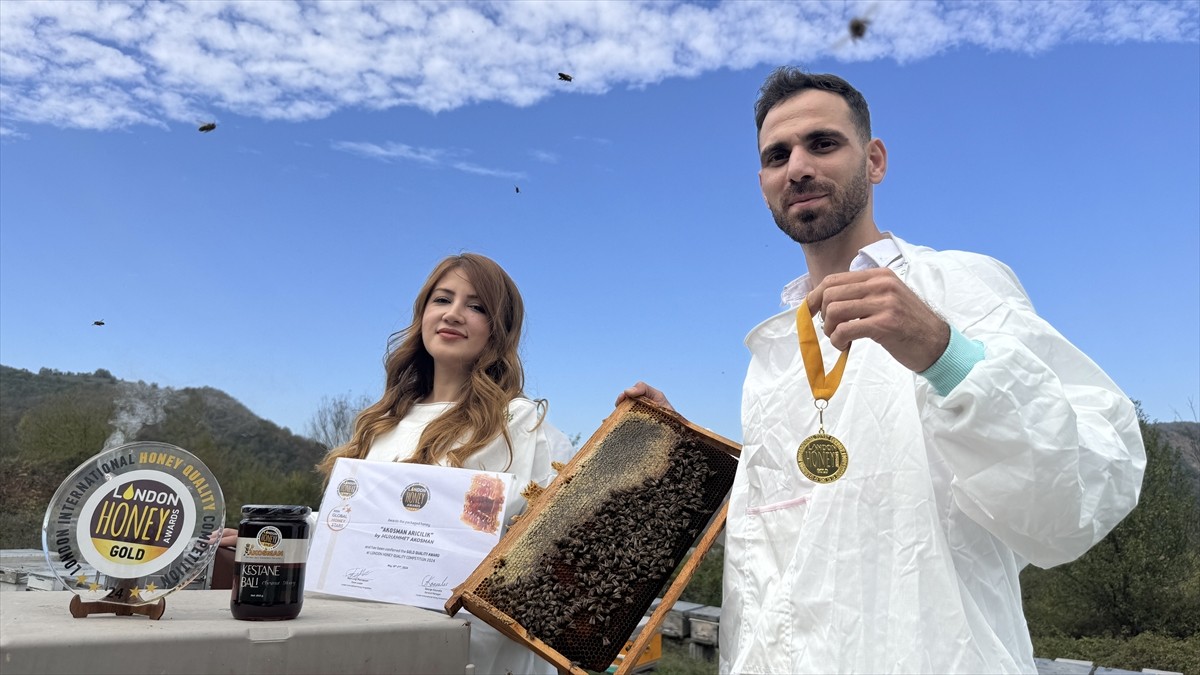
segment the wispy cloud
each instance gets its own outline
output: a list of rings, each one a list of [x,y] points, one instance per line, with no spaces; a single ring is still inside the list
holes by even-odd
[[[333,149],[385,162],[391,162],[399,160],[412,161],[430,167],[443,166],[467,173],[486,176],[518,179],[526,177],[524,173],[486,167],[453,158],[463,152],[441,149],[419,148],[396,142],[378,144],[367,142],[338,141],[331,144]]]
[[[395,160],[409,160],[432,165],[440,163],[440,158],[445,154],[443,150],[418,148],[401,143],[390,142],[382,145],[366,142],[339,141],[332,143],[333,149],[347,152],[369,158],[389,162]]]
[[[720,68],[743,69],[763,64],[802,63],[827,54],[843,60],[891,59],[906,63],[966,45],[1035,54],[1066,43],[1195,42],[1200,34],[1200,6],[1194,0],[1154,1],[929,2],[921,0],[795,2],[740,0],[701,4],[650,1],[297,3],[293,2],[91,2],[58,0],[5,3],[0,16],[0,105],[7,130],[19,123],[41,123],[67,127],[106,129],[211,119],[220,111],[267,119],[317,119],[344,108],[386,109],[404,105],[435,112],[489,100],[524,107],[558,93],[599,94],[615,87],[641,87],[672,77],[691,77]],[[847,19],[875,4],[868,39],[843,45]],[[572,73],[573,82],[559,81],[558,71]]]
[[[451,166],[456,169],[463,172],[492,177],[499,177],[515,179],[520,179],[525,177],[524,172],[516,172],[489,168],[480,166],[466,162],[455,162]]]

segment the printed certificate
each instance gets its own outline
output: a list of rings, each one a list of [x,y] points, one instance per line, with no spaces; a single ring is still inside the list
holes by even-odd
[[[499,541],[513,478],[510,474],[414,464],[343,459],[336,461],[312,536],[307,564],[305,588],[311,591],[441,610],[455,587],[467,578]]]

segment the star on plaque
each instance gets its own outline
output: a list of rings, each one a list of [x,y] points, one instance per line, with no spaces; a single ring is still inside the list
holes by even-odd
[[[129,590],[129,594],[131,598],[135,598],[140,599],[140,594],[141,592],[139,588],[135,587]]]
[[[150,593],[153,593],[157,588],[157,586],[153,583],[148,583],[145,590]]]
[[[93,592],[100,590],[100,586],[97,582],[93,582],[89,584],[89,590]]]
[[[85,574],[81,574],[76,577],[77,585],[83,586],[87,582],[87,578]]]

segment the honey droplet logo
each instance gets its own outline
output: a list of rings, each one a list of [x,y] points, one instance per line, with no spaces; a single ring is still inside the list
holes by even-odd
[[[121,565],[139,565],[152,561],[165,553],[183,534],[184,496],[162,482],[151,479],[129,481],[123,488],[119,485],[99,501],[91,515],[89,533],[96,550],[103,559]]]

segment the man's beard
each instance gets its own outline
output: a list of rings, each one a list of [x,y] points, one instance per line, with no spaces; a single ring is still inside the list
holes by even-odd
[[[790,219],[785,207],[772,206],[771,211],[777,226],[795,241],[802,244],[810,244],[827,240],[839,234],[851,224],[865,208],[869,198],[870,184],[865,163],[861,171],[843,188],[832,182],[816,182],[815,178],[794,185],[781,197],[784,204],[796,194],[827,193],[830,202],[826,208],[801,211]]]

